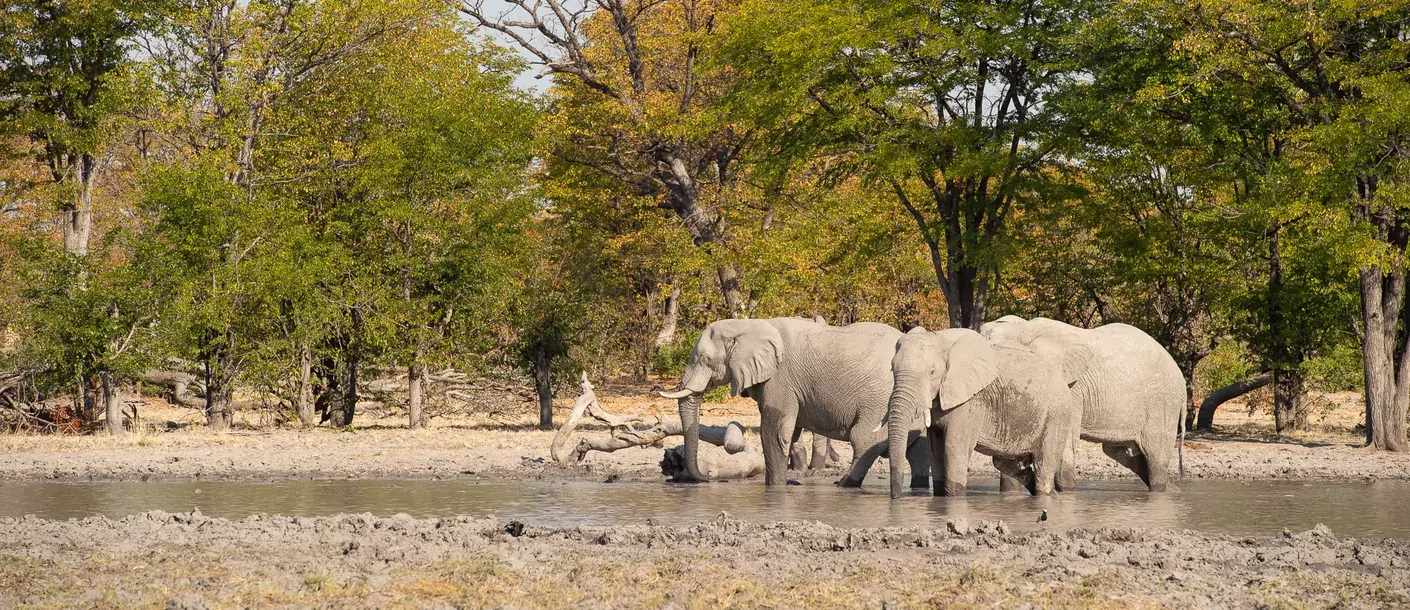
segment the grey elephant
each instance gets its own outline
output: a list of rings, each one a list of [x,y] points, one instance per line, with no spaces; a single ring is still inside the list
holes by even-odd
[[[767,485],[785,484],[789,444],[799,430],[806,429],[826,437],[849,442],[853,450],[853,463],[839,485],[860,486],[873,461],[886,450],[885,433],[878,429],[891,391],[891,359],[900,331],[878,322],[833,326],[804,318],[776,318],[772,319],[726,319],[709,324],[696,343],[677,391],[663,392],[662,396],[678,400],[685,441],[685,465],[690,477],[698,481],[709,480],[697,467],[701,395],[713,388],[729,383],[732,394],[752,397],[759,406]],[[908,458],[923,476],[929,469],[928,451],[917,430],[912,431]],[[916,478],[918,485],[927,482],[924,476]]]
[[[889,446],[893,452],[904,449],[915,418],[925,418],[933,460],[930,468],[936,495],[965,495],[969,462],[974,450],[1005,463],[1032,462],[1034,472],[1032,490],[1035,494],[1052,494],[1058,469],[1075,438],[1081,415],[1058,363],[1031,348],[1008,342],[993,342],[971,329],[953,329],[931,332],[916,327],[898,341],[892,364],[894,384],[886,416]],[[904,474],[898,460],[890,463],[891,498],[901,497]]]
[[[1066,374],[1073,379],[1071,390],[1082,410],[1080,439],[1100,443],[1105,454],[1135,472],[1151,491],[1167,490],[1170,464],[1183,440],[1186,393],[1184,377],[1174,360],[1160,344],[1137,327],[1116,323],[1088,330],[1046,318],[1025,319],[1015,316],[1007,316],[981,326],[981,334],[991,339],[1017,342],[1048,353],[1062,362]],[[1059,488],[1066,489],[1075,486],[1071,453],[1059,479]]]

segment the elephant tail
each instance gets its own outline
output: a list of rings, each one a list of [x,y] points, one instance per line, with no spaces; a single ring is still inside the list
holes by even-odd
[[[1185,443],[1186,427],[1188,416],[1188,409],[1181,408],[1181,412],[1179,428],[1179,440],[1177,452],[1178,456],[1178,462],[1179,476],[1183,479],[1185,475],[1183,456],[1183,450]]]

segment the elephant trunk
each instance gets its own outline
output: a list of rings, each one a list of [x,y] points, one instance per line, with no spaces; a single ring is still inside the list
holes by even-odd
[[[678,400],[678,404],[683,434],[685,438],[685,465],[688,476],[697,481],[708,481],[709,477],[702,474],[698,465],[699,425],[699,414],[703,393],[708,389],[713,376],[709,368],[691,362],[682,377],[681,388],[673,392],[662,392],[660,396]]]
[[[909,437],[912,426],[912,417],[928,406],[926,381],[921,374],[898,371],[895,375],[894,388],[889,400],[887,413],[888,427],[888,447],[890,475],[890,494],[893,499],[901,497],[907,484],[905,471],[903,467],[906,459]]]
[[[699,435],[699,418],[702,396],[698,393],[693,393],[679,399],[679,409],[685,443],[685,466],[688,476],[696,481],[705,482],[709,481],[709,477],[700,471],[698,464]]]

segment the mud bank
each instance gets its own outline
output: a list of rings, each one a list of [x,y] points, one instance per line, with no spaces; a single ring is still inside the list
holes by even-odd
[[[1380,607],[1410,604],[1410,543],[1342,538],[1323,528],[1271,537],[1240,538],[1167,530],[1137,529],[1012,533],[1006,524],[951,522],[945,529],[841,529],[814,522],[755,524],[726,516],[688,527],[638,526],[550,528],[486,518],[421,519],[357,515],[311,518],[258,515],[237,521],[153,511],[117,520],[52,521],[33,518],[0,521],[0,606],[102,606],[192,608],[280,605],[518,607],[660,607],[777,606],[915,607],[939,604],[1080,607]]]
[[[630,449],[609,454],[593,453],[582,465],[556,465],[548,455],[553,433],[515,425],[483,425],[410,430],[391,428],[365,429],[354,432],[271,430],[214,434],[202,430],[110,437],[0,436],[0,480],[59,480],[63,481],[179,479],[246,480],[297,478],[331,479],[385,477],[558,480],[662,480],[659,467],[662,451],[651,448]],[[1360,480],[1410,478],[1410,455],[1370,452],[1354,446],[1356,439],[1347,435],[1331,435],[1296,441],[1205,434],[1192,436],[1184,452],[1187,478]],[[1102,454],[1097,444],[1080,443],[1078,457],[1079,476],[1090,479],[1132,478],[1130,473]],[[986,458],[976,455],[971,468],[975,476],[996,477]],[[719,425],[736,418],[750,426],[758,423],[743,417],[710,419]],[[885,477],[886,462],[879,459],[873,473]],[[837,442],[843,461],[850,459],[850,449]],[[836,478],[841,470],[817,474]],[[606,433],[587,429],[586,434]]]

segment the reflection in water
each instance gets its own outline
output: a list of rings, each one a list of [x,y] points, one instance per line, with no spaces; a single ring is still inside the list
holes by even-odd
[[[911,526],[942,527],[948,517],[963,517],[972,522],[1004,519],[1014,530],[1038,529],[1037,517],[1044,508],[1050,513],[1045,528],[1100,527],[1166,527],[1238,534],[1270,534],[1286,528],[1299,532],[1322,522],[1342,536],[1410,538],[1410,482],[1341,483],[1286,481],[1184,481],[1179,492],[1148,494],[1134,481],[1089,482],[1079,491],[1046,498],[999,494],[992,488],[977,488],[966,498],[932,498],[920,493],[892,502],[882,486],[842,490],[824,481],[772,489],[755,482],[684,485],[639,483],[541,482],[525,483],[375,479],[367,480],[248,482],[214,482],[0,483],[0,516],[36,515],[48,518],[72,518],[101,514],[115,517],[148,510],[187,511],[198,508],[210,516],[240,518],[255,513],[315,516],[340,513],[409,514],[414,516],[489,515],[552,526],[638,524],[649,518],[659,524],[688,524],[710,519],[724,511],[751,521],[815,520],[846,527]]]

